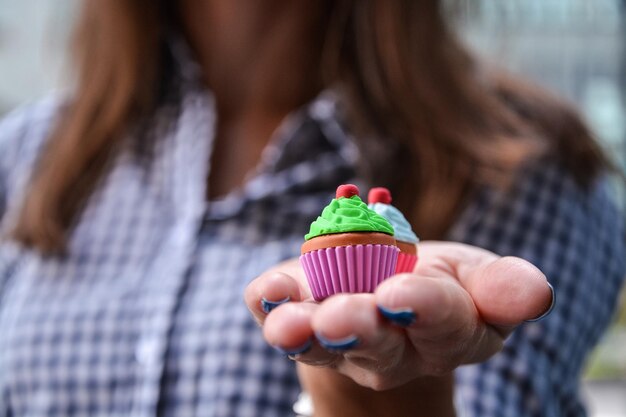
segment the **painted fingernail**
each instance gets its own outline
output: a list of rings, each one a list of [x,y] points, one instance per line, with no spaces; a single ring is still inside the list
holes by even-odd
[[[553,287],[549,282],[548,284],[552,295],[552,299],[551,304],[547,311],[538,317],[533,319],[526,320],[526,322],[536,322],[548,316],[553,310],[555,306],[556,302],[556,295],[555,291]]]
[[[326,350],[340,352],[349,350],[354,348],[358,345],[360,341],[358,337],[353,335],[340,339],[329,339],[325,337],[318,333],[316,333],[316,337],[321,346],[323,346]]]
[[[377,306],[382,315],[394,324],[403,327],[407,327],[416,322],[417,317],[415,313],[410,309],[389,309],[381,306]]]
[[[313,339],[309,338],[305,343],[299,346],[292,348],[285,348],[277,346],[273,346],[276,350],[282,354],[289,356],[294,356],[298,355],[303,354],[310,350],[312,346]]]
[[[290,297],[288,295],[287,297],[281,300],[277,301],[270,301],[263,297],[261,300],[261,304],[263,311],[267,314],[280,305],[290,301]]]

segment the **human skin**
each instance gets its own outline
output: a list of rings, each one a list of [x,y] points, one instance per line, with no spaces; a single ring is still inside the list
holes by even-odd
[[[242,184],[246,176],[256,165],[271,136],[286,116],[314,98],[322,89],[319,63],[323,40],[319,34],[320,2],[307,2],[303,0],[267,0],[256,2],[241,0],[181,0],[179,4],[182,28],[201,66],[204,79],[215,99],[218,115],[218,120],[210,174],[208,181],[208,198],[224,195]]]
[[[421,242],[420,247],[420,261],[414,273],[395,275],[384,281],[373,294],[341,294],[333,296],[320,303],[313,302],[304,274],[296,259],[277,266],[254,280],[245,290],[245,301],[256,320],[263,328],[264,335],[269,344],[287,350],[303,345],[310,339],[315,340],[309,352],[292,357],[298,361],[300,380],[313,397],[317,417],[338,415],[337,403],[341,404],[341,415],[370,416],[452,416],[452,371],[460,365],[484,361],[501,350],[504,340],[518,324],[542,315],[552,303],[552,294],[544,275],[533,265],[519,258],[498,256],[485,250],[463,244],[447,242]],[[335,341],[357,336],[359,343],[355,348],[342,352],[329,352],[316,342],[316,334]],[[409,310],[416,314],[416,320],[406,328],[387,321],[379,312],[379,307],[395,310]],[[263,310],[261,300],[283,300],[288,297],[290,301],[279,306],[268,314]]]
[[[254,317],[261,324],[268,343],[286,349],[301,345],[317,332],[331,339],[357,335],[361,341],[356,348],[343,354],[330,353],[315,343],[310,352],[296,357],[301,383],[313,396],[317,417],[338,415],[337,403],[341,403],[341,416],[423,415],[444,417],[453,415],[451,371],[460,364],[484,360],[500,350],[504,338],[519,322],[540,315],[550,303],[551,293],[541,272],[520,258],[503,258],[479,249],[452,243],[420,243],[420,263],[415,273],[392,276],[372,294],[336,295],[321,303],[313,303],[297,259],[282,264],[252,282],[245,292],[246,302]],[[219,197],[240,186],[259,160],[262,151],[284,117],[307,102],[323,88],[318,67],[322,44],[319,34],[320,2],[273,0],[254,2],[246,0],[181,0],[179,4],[182,28],[199,61],[206,83],[214,95],[218,116],[211,172],[208,181],[208,198]],[[418,318],[410,328],[404,329],[383,320],[377,310],[378,305],[390,308],[412,308]],[[261,306],[261,299],[281,300],[288,296],[291,301],[266,315]]]

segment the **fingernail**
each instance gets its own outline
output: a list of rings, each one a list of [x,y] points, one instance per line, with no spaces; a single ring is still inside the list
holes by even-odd
[[[329,339],[325,337],[318,333],[316,333],[316,337],[322,347],[323,346],[326,350],[333,351],[346,351],[351,349],[357,346],[360,342],[358,336],[349,336],[345,338],[339,339]]]
[[[292,348],[284,348],[277,346],[273,346],[276,350],[282,354],[289,356],[293,356],[298,355],[305,353],[311,349],[313,340],[310,337],[305,343],[299,346]]]
[[[394,324],[403,327],[407,327],[416,322],[417,317],[415,313],[410,309],[389,309],[381,306],[377,306],[382,315]]]
[[[548,310],[537,318],[526,320],[526,322],[536,322],[544,318],[550,314],[553,310],[555,306],[556,302],[556,295],[555,291],[553,287],[549,282],[548,285],[551,291],[552,297],[552,301],[550,306]]]
[[[280,305],[290,301],[290,297],[288,295],[287,297],[281,300],[277,301],[270,301],[263,297],[261,300],[261,304],[263,311],[267,314]]]

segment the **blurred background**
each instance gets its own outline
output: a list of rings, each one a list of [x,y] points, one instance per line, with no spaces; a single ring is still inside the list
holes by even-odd
[[[464,39],[486,60],[531,78],[537,83],[567,98],[578,106],[615,162],[626,174],[626,0],[450,0],[451,13]],[[62,89],[71,83],[67,60],[67,41],[79,0],[0,0],[0,115],[21,104],[34,100],[52,90]],[[585,391],[589,398],[592,415],[599,417],[626,416],[626,309],[623,304],[611,331],[607,334],[588,365],[585,381]],[[622,209],[626,208],[626,193],[623,181],[614,180],[614,192]]]

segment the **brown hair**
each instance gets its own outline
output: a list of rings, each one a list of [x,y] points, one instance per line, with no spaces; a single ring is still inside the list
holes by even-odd
[[[418,232],[425,238],[441,237],[475,186],[508,178],[528,157],[552,150],[582,184],[588,183],[607,162],[574,111],[542,91],[500,75],[487,73],[459,43],[447,27],[439,0],[337,0],[329,2],[329,21],[322,65],[327,80],[343,89],[348,100],[351,120],[362,138],[365,172],[394,191],[397,204],[407,212]],[[167,25],[164,0],[157,6],[149,0],[86,0],[74,39],[78,73],[77,91],[40,160],[14,234],[18,240],[47,252],[60,249],[69,230],[78,217],[84,203],[106,171],[106,166],[122,136],[121,132],[153,111],[158,103],[157,93],[164,80],[162,47]],[[393,160],[394,174],[383,166]]]

